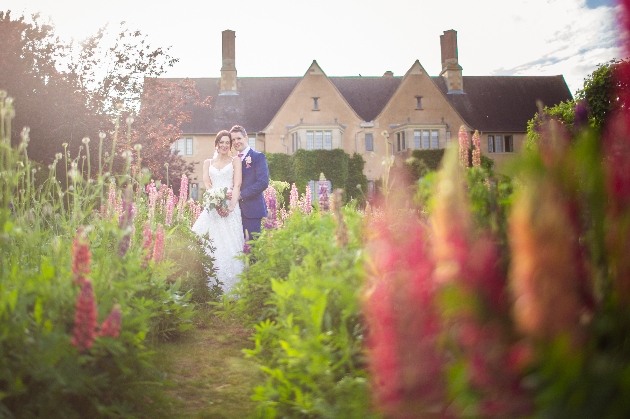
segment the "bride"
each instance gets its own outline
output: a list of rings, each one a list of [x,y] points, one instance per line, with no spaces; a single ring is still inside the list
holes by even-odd
[[[215,142],[216,152],[214,158],[205,160],[203,166],[203,180],[206,191],[215,188],[228,188],[232,193],[228,208],[204,209],[192,227],[192,231],[201,236],[206,235],[211,240],[210,245],[216,249],[211,253],[210,247],[205,250],[215,258],[214,266],[217,271],[217,277],[222,284],[224,293],[230,292],[238,280],[238,276],[244,269],[244,261],[234,258],[243,252],[244,240],[240,208],[238,204],[242,179],[242,165],[240,159],[231,157],[232,140],[228,131],[222,130],[217,134]]]

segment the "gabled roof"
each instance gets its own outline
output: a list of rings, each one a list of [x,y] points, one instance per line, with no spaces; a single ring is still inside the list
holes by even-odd
[[[536,101],[540,100],[547,107],[573,98],[562,76],[464,76],[464,94],[448,94],[444,79],[440,76],[431,78],[450,103],[472,129],[489,132],[525,132],[527,123],[537,111]],[[182,124],[182,131],[186,134],[211,134],[239,123],[250,132],[261,132],[267,127],[302,78],[298,77],[254,77],[250,78],[238,78],[238,95],[220,95],[220,78],[193,78],[201,99],[211,96],[211,108],[192,107],[191,122]],[[403,77],[329,77],[329,79],[361,119],[371,122],[378,116],[401,83]],[[168,81],[181,81],[181,79],[166,79]]]
[[[252,133],[262,131],[272,119],[297,84],[302,79],[298,77],[262,77],[258,78],[238,78],[238,95],[220,95],[220,78],[195,78],[189,79],[195,82],[195,86],[202,100],[211,95],[210,108],[192,107],[191,122],[182,123],[182,132],[186,134],[207,134],[216,133],[223,129],[229,130],[235,124],[242,125],[247,131]],[[178,82],[183,79],[167,79],[163,80]]]
[[[541,101],[544,106],[551,106],[573,98],[562,75],[557,76],[463,76],[464,94],[447,94],[447,89],[445,81],[442,77],[432,77],[435,83],[444,94],[452,105],[472,129],[493,132],[525,132],[527,123],[537,111],[537,101]]]
[[[373,121],[383,109],[400,84],[402,79],[399,77],[328,77],[331,81],[358,115],[366,122]]]

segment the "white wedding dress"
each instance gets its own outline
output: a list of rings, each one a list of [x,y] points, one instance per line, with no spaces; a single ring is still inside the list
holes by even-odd
[[[214,266],[217,271],[217,277],[223,284],[224,293],[230,292],[239,279],[238,275],[244,270],[244,261],[234,258],[242,253],[244,245],[244,240],[240,208],[238,204],[227,217],[222,217],[213,209],[209,211],[204,209],[192,227],[192,231],[199,235],[208,237],[211,241],[210,245],[216,249],[212,252],[208,247],[206,251],[215,259]],[[234,167],[231,163],[219,170],[210,163],[209,168],[209,174],[213,188],[222,188],[227,187],[230,191],[233,186]]]

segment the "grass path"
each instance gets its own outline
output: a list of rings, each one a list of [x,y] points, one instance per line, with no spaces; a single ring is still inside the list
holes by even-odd
[[[244,358],[241,349],[253,347],[253,343],[248,339],[252,331],[244,328],[237,320],[231,319],[224,320],[210,312],[203,314],[193,330],[188,331],[176,341],[159,344],[157,348],[158,358],[164,363],[163,367],[167,373],[167,379],[175,384],[167,392],[172,399],[173,415],[168,414],[170,419],[217,419],[248,418],[253,411],[255,404],[250,398],[253,393],[253,389],[262,379],[257,364]]]

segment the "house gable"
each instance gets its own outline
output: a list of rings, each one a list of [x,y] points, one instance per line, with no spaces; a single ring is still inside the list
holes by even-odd
[[[284,121],[291,125],[299,123],[323,123],[336,121],[350,123],[360,118],[330,80],[315,60],[314,60],[303,77],[294,88],[265,130],[265,134],[277,134],[286,130],[285,125],[278,124],[279,121]]]
[[[417,59],[403,78],[397,89],[376,119],[383,128],[408,122],[429,123],[442,123],[446,121],[461,121],[461,118]]]
[[[285,152],[289,150],[287,146],[289,131],[297,126],[323,128],[328,126],[337,128],[338,136],[334,141],[333,148],[341,148],[349,150],[350,146],[344,135],[347,126],[358,126],[361,119],[320,67],[314,60],[306,72],[271,121],[264,130],[265,134],[266,149],[271,152]],[[306,147],[303,140],[300,148]]]

